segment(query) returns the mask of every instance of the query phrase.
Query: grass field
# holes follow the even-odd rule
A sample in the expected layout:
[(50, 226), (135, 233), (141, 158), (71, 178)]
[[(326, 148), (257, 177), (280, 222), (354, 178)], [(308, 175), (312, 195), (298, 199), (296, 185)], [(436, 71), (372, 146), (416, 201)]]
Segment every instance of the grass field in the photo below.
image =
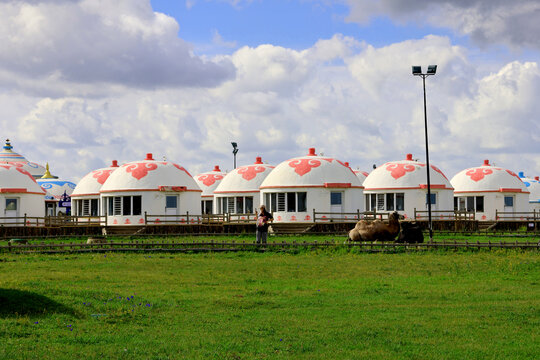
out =
[(85, 358), (160, 359), (435, 359), (540, 359), (540, 254), (536, 251), (491, 251), (469, 252), (433, 251), (426, 253), (370, 254), (339, 251), (308, 251), (297, 254), (264, 253), (147, 255), (143, 254), (33, 255), (0, 254), (0, 359), (62, 359)]

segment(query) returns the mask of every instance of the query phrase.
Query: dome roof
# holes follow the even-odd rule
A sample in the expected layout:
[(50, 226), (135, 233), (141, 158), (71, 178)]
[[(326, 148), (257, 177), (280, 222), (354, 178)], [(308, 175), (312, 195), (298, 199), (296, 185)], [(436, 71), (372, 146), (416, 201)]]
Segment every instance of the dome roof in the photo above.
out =
[(194, 178), (197, 184), (202, 190), (202, 196), (213, 196), (214, 191), (218, 186), (225, 176), (226, 174), (220, 170), (219, 166), (215, 165), (214, 170), (196, 175)]
[(92, 171), (83, 177), (79, 182), (72, 193), (72, 197), (90, 195), (99, 195), (99, 192), (102, 186), (109, 177), (112, 172), (118, 168), (118, 162), (113, 159), (111, 167), (103, 168)]
[(45, 172), (45, 167), (39, 164), (33, 162), (29, 162), (25, 157), (17, 153), (12, 150), (13, 148), (10, 143), (9, 139), (7, 139), (5, 144), (0, 152), (0, 163), (5, 163), (9, 164), (14, 165), (23, 169), (30, 173), (34, 178), (38, 178), (42, 176)]
[(56, 178), (51, 175), (49, 171), (48, 165), (47, 165), (45, 173), (42, 178), (37, 179), (37, 182), (46, 193), (45, 200), (60, 200), (64, 193), (71, 195), (76, 186), (76, 184), (72, 182)]
[(291, 159), (281, 163), (273, 170), (270, 173), (262, 183), (260, 188), (293, 187), (361, 187), (361, 183), (359, 179), (350, 167), (345, 163), (333, 158), (317, 156), (314, 148), (310, 148), (308, 155)]
[(0, 164), (0, 192), (5, 193), (32, 193), (44, 195), (45, 191), (39, 186), (33, 176), (25, 170), (16, 166), (8, 164)]
[(463, 170), (454, 176), (451, 181), (456, 193), (463, 192), (491, 192), (495, 191), (500, 192), (528, 192), (526, 186), (517, 174), (509, 170), (493, 166), (490, 165), (488, 160), (484, 160), (483, 166), (470, 168)]
[(201, 192), (195, 181), (186, 169), (179, 165), (171, 162), (153, 160), (152, 154), (147, 154), (147, 158), (142, 161), (137, 161), (124, 164), (112, 172), (101, 188), (100, 193), (122, 191), (194, 191)]
[(258, 192), (262, 182), (274, 168), (274, 166), (268, 165), (263, 163), (261, 157), (257, 157), (255, 163), (251, 165), (242, 166), (235, 169), (227, 174), (214, 191), (215, 194), (222, 193), (255, 192)]
[[(353, 170), (353, 171), (359, 179), (362, 184), (364, 184), (363, 183), (369, 174), (368, 172), (359, 170)], [(345, 164), (347, 164), (346, 162)]]
[[(378, 167), (371, 172), (363, 183), (365, 190), (394, 189), (410, 189), (427, 188), (426, 169), (426, 164), (413, 160), (412, 154), (408, 154), (405, 160), (389, 162), (383, 165)], [(445, 174), (435, 166), (430, 164), (430, 182), (432, 188), (449, 189), (453, 189)]]
[(524, 183), (530, 193), (529, 196), (529, 201), (532, 202), (539, 202), (540, 204), (540, 179), (538, 176), (533, 179), (534, 178), (525, 177), (522, 171), (521, 173), (520, 171), (519, 176)]

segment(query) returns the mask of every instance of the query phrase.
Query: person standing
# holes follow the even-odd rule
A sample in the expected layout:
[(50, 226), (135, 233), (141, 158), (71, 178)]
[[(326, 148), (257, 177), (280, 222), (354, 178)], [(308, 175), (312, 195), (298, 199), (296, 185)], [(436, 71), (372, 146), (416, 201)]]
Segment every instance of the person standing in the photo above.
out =
[(266, 244), (267, 242), (268, 231), (269, 223), (273, 221), (273, 215), (266, 210), (265, 205), (260, 205), (260, 211), (256, 213), (257, 215), (257, 221), (256, 240), (257, 244)]

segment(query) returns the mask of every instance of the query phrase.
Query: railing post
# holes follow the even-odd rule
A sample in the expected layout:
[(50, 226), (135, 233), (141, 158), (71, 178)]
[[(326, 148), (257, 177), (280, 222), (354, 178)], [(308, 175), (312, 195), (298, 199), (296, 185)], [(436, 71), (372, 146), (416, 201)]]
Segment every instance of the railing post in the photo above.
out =
[(313, 208), (313, 222), (316, 223), (316, 215), (315, 208)]
[(357, 219), (359, 222), (360, 218), (360, 212), (358, 208), (357, 210)]
[(25, 212), (24, 217), (24, 227), (26, 227), (27, 218), (27, 214)]
[(415, 207), (414, 209), (414, 219), (416, 222), (417, 218), (417, 211)]
[(186, 214), (187, 220), (187, 224), (189, 224), (189, 211), (187, 211)]
[(147, 211), (145, 211), (144, 214), (144, 223), (146, 226), (147, 222)]

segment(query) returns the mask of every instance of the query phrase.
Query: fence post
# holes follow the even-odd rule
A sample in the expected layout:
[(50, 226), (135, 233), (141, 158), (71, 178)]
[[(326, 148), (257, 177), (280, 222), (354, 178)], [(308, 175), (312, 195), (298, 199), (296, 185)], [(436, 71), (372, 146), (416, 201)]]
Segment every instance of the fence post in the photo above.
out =
[(417, 211), (415, 207), (414, 209), (414, 219), (416, 222), (417, 218)]
[(313, 222), (316, 223), (316, 215), (315, 208), (313, 208)]
[(147, 211), (145, 211), (144, 214), (144, 223), (146, 226), (147, 222)]
[(187, 224), (189, 224), (189, 211), (187, 211), (186, 214), (187, 220)]
[(25, 212), (24, 217), (24, 227), (26, 227), (27, 218), (27, 214)]
[(360, 212), (358, 208), (357, 210), (357, 219), (359, 222), (360, 218)]

